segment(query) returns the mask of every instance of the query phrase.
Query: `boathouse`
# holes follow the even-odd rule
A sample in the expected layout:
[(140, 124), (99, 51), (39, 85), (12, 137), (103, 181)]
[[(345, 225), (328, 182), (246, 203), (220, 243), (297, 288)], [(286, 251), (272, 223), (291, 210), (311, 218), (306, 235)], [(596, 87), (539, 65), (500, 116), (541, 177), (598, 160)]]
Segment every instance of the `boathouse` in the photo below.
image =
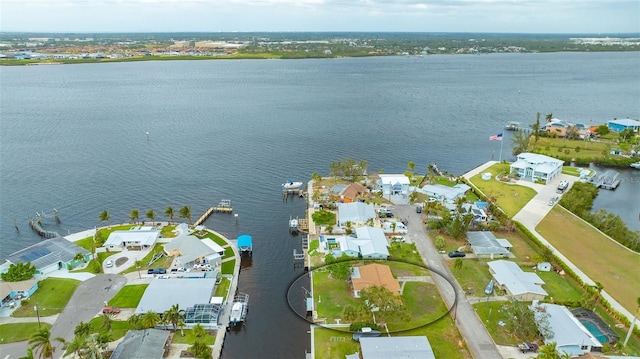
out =
[(247, 234), (242, 234), (244, 235), (240, 235), (237, 239), (237, 243), (238, 249), (242, 255), (245, 253), (249, 255), (252, 255), (252, 236)]

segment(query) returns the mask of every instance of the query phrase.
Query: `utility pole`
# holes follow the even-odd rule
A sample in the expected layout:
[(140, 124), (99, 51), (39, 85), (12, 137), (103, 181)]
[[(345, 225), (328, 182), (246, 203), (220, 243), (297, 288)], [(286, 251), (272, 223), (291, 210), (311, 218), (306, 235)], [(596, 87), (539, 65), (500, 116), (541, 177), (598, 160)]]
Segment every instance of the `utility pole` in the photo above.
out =
[(36, 312), (37, 316), (38, 324), (39, 328), (41, 328), (41, 324), (39, 312), (39, 308), (37, 302), (36, 303), (34, 306), (34, 311)]

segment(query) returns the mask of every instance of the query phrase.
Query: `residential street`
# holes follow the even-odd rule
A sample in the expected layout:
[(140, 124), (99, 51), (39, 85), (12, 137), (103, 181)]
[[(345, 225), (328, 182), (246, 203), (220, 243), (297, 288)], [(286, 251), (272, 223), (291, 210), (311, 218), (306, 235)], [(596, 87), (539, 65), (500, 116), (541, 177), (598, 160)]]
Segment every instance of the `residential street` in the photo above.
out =
[(453, 308), (451, 313), (455, 318), (456, 324), (473, 357), (477, 359), (502, 359), (501, 354), (471, 305), (467, 300), (463, 291), (444, 262), (444, 256), (438, 253), (422, 222), (422, 216), (415, 212), (415, 205), (396, 205), (394, 212), (398, 217), (408, 219), (408, 233), (405, 237), (416, 244), (417, 249), (429, 268), (443, 275), (447, 280), (436, 274), (432, 276), (447, 306), (451, 307), (457, 294), (457, 305)]

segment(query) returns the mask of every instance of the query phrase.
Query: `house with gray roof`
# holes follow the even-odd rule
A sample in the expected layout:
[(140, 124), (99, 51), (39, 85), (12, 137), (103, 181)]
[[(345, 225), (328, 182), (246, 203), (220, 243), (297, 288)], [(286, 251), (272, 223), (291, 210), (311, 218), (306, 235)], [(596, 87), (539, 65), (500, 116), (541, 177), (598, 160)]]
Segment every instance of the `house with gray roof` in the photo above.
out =
[(435, 355), (426, 336), (399, 336), (389, 337), (381, 336), (379, 337), (364, 337), (360, 338), (361, 353), (362, 359), (404, 359), (408, 358), (425, 359), (436, 359)]
[[(546, 303), (533, 303), (532, 308), (537, 319), (542, 317), (537, 313), (546, 313), (548, 322), (548, 331), (542, 329), (545, 344), (555, 342), (557, 351), (566, 353), (573, 357), (585, 354), (590, 352), (601, 353), (603, 345), (571, 312), (568, 308), (564, 306)], [(537, 321), (540, 327), (541, 319)]]
[(406, 175), (402, 174), (379, 174), (378, 185), (382, 192), (383, 196), (392, 195), (409, 195), (410, 180)]
[(6, 272), (11, 264), (24, 263), (30, 262), (37, 270), (36, 274), (44, 276), (64, 268), (72, 268), (84, 263), (83, 261), (75, 261), (74, 258), (77, 253), (81, 253), (86, 261), (90, 260), (91, 256), (90, 252), (74, 243), (62, 237), (56, 237), (47, 239), (9, 255), (4, 263), (0, 266), (0, 272)]
[(335, 258), (340, 257), (344, 254), (351, 257), (356, 258), (361, 257), (365, 259), (387, 259), (389, 255), (388, 244), (385, 234), (380, 228), (370, 227), (359, 227), (355, 229), (355, 233), (351, 235), (341, 235), (336, 237), (330, 236), (321, 236), (320, 241), (325, 251), (330, 252)]
[(543, 300), (548, 294), (541, 286), (546, 283), (535, 273), (531, 272), (524, 272), (515, 262), (503, 260), (488, 262), (489, 270), (493, 277), (496, 284), (506, 291), (509, 296), (521, 301)]
[(171, 242), (164, 244), (164, 251), (169, 256), (175, 256), (179, 266), (186, 268), (193, 268), (197, 264), (202, 264), (207, 263), (214, 267), (221, 265), (221, 256), (218, 251), (223, 248), (219, 247), (220, 246), (215, 247), (208, 242), (206, 243), (194, 236), (190, 235), (180, 235), (180, 236), (172, 239)]
[(145, 329), (143, 330), (129, 330), (110, 356), (110, 359), (154, 359), (163, 358), (169, 347), (168, 340), (170, 333), (169, 331), (154, 329)]
[(465, 184), (461, 183), (453, 186), (447, 186), (440, 184), (428, 184), (419, 189), (419, 192), (427, 195), (435, 199), (439, 202), (444, 203), (453, 203), (457, 200), (465, 196), (466, 192), (470, 190), (470, 187)]
[(488, 231), (471, 231), (467, 233), (467, 239), (472, 248), (473, 252), (477, 258), (515, 258), (515, 256), (510, 252), (511, 244), (505, 239), (498, 240), (492, 232)]
[(112, 232), (102, 246), (111, 251), (120, 251), (126, 248), (137, 249), (144, 249), (153, 247), (160, 236), (160, 231), (150, 229), (151, 227), (135, 227), (130, 230), (117, 230)]
[(564, 161), (540, 154), (532, 153), (519, 153), (515, 162), (511, 163), (510, 168), (510, 173), (516, 175), (521, 179), (536, 182), (540, 181), (548, 183), (559, 174), (561, 173)]
[(375, 209), (373, 204), (368, 204), (361, 202), (352, 202), (350, 203), (338, 203), (337, 224), (338, 227), (345, 227), (347, 222), (350, 222), (352, 227), (364, 226), (369, 219), (375, 219), (376, 217)]

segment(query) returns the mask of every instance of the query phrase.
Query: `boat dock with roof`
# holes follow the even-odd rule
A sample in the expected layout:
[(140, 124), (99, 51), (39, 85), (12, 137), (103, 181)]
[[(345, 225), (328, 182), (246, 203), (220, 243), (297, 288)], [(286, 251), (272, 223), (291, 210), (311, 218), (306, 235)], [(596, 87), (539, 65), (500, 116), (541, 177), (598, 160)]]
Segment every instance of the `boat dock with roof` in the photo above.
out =
[(252, 257), (252, 236), (247, 234), (244, 234), (239, 236), (237, 240), (237, 244), (240, 254), (247, 254)]
[(618, 187), (621, 182), (619, 178), (619, 172), (613, 170), (609, 170), (602, 174), (597, 174), (591, 178), (590, 182), (597, 187), (610, 190), (614, 190)]

